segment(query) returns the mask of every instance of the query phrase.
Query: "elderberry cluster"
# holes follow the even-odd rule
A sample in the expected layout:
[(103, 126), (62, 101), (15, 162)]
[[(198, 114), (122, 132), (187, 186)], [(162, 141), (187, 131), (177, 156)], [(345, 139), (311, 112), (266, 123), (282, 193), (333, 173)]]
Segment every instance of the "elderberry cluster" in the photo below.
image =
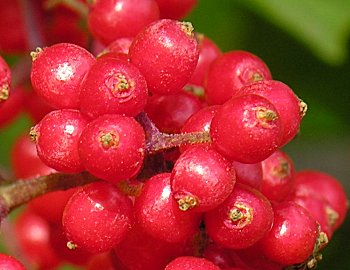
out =
[[(293, 161), (281, 149), (297, 135), (308, 106), (284, 83), (273, 79), (269, 69), (262, 59), (248, 52), (235, 50), (223, 53), (205, 34), (196, 33), (191, 23), (179, 21), (192, 7), (196, 1), (184, 1), (181, 10), (170, 6), (169, 1), (118, 1), (97, 0), (90, 5), (87, 21), (90, 32), (103, 49), (96, 54), (82, 46), (65, 41), (37, 49), (31, 53), (30, 81), (36, 95), (46, 102), (48, 109), (30, 131), (32, 141), (27, 137), (21, 137), (14, 146), (12, 163), (16, 177), (25, 178), (54, 173), (74, 174), (95, 177), (92, 183), (64, 191), (55, 191), (32, 200), (17, 221), (14, 229), (25, 258), (39, 269), (54, 269), (62, 262), (69, 262), (89, 269), (158, 270), (251, 270), (314, 269), (321, 257), (320, 253), (344, 220), (347, 209), (347, 198), (339, 182), (330, 175), (312, 170), (295, 171)], [(5, 62), (0, 60), (0, 97), (8, 95), (11, 76)], [(34, 228), (46, 234), (46, 240), (34, 244), (28, 232)], [(0, 263), (8, 263), (8, 269), (25, 269), (6, 255), (0, 255)]]

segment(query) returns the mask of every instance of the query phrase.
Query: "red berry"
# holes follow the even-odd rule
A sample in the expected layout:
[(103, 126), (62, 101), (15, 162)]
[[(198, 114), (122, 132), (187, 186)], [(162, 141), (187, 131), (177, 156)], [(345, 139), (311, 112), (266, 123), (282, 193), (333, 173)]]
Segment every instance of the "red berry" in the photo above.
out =
[(261, 162), (262, 166), (263, 176), (262, 181), (261, 192), (271, 201), (279, 202), (284, 200), (292, 191), (294, 187), (294, 166), (292, 161), (287, 154), (278, 150), (266, 159)]
[[(213, 118), (217, 111), (219, 110), (220, 106), (214, 105), (215, 106), (211, 106), (205, 107), (191, 115), (186, 121), (182, 127), (181, 130), (182, 133), (199, 132), (209, 132), (210, 130), (210, 125)], [(189, 145), (183, 145), (179, 148), (182, 152), (189, 147), (192, 147)], [(203, 145), (207, 145), (210, 143), (203, 143)]]
[(198, 60), (198, 45), (193, 32), (193, 28), (191, 24), (187, 22), (182, 22), (166, 19), (154, 22), (148, 26), (136, 36), (130, 48), (129, 53), (131, 62), (138, 67), (146, 79), (149, 90), (153, 93), (160, 94), (170, 94), (181, 90), (183, 86), (187, 83), (194, 71)]
[(87, 171), (96, 176), (114, 183), (118, 181), (128, 179), (137, 175), (143, 165), (145, 142), (145, 134), (143, 129), (137, 121), (133, 118), (117, 115), (107, 114), (97, 118), (88, 124), (81, 134), (79, 144), (79, 153), (82, 163)]
[(167, 265), (164, 270), (219, 270), (221, 269), (212, 262), (204, 258), (193, 257), (189, 256), (182, 256), (184, 257), (179, 257), (175, 259), (168, 264)]
[(50, 227), (48, 222), (30, 210), (26, 209), (19, 217), (16, 221), (14, 229), (15, 235), (21, 251), (27, 261), (29, 261), (32, 266), (36, 266), (39, 269), (53, 269), (59, 264), (60, 260), (55, 251), (51, 245), (50, 240)]
[(29, 209), (39, 216), (43, 218), (47, 221), (53, 224), (60, 224), (62, 220), (63, 211), (68, 201), (75, 191), (75, 189), (71, 189), (64, 191), (56, 191), (45, 194), (30, 201), (28, 204)]
[(244, 163), (256, 163), (265, 159), (269, 156), (277, 149), (280, 144), (282, 131), (278, 113), (273, 105), (265, 98), (255, 95), (245, 95), (233, 98), (226, 102), (218, 111), (211, 122), (210, 131), (213, 147), (219, 152), (227, 158)]
[(263, 237), (271, 228), (273, 220), (273, 211), (270, 203), (261, 193), (254, 189), (237, 183), (233, 191), (225, 201), (225, 202), (213, 210), (205, 214), (205, 224), (208, 235), (217, 243), (225, 247), (236, 249), (243, 249), (253, 245)]
[(143, 187), (140, 195), (136, 197), (134, 209), (137, 222), (145, 231), (154, 237), (169, 242), (183, 242), (191, 237), (198, 230), (199, 222), (199, 215), (192, 213), (181, 211), (173, 197), (170, 184), (170, 173), (164, 173), (162, 174), (158, 174), (147, 180)]
[(156, 0), (157, 3), (159, 7), (160, 15), (161, 18), (180, 19), (181, 19), (187, 15), (193, 8), (197, 2), (197, 0)]
[(0, 254), (0, 269), (13, 270), (26, 270), (22, 263), (18, 261), (18, 260), (11, 256), (4, 254)]
[(293, 202), (282, 202), (274, 207), (274, 220), (272, 229), (259, 241), (259, 247), (264, 256), (273, 261), (285, 265), (289, 265), (302, 263), (308, 259), (308, 258), (313, 252), (319, 232), (317, 223), (307, 210)]
[(78, 247), (93, 253), (97, 253), (110, 250), (123, 239), (130, 228), (133, 221), (132, 204), (131, 200), (114, 186), (106, 182), (97, 182), (88, 185), (77, 191), (69, 200), (65, 208), (62, 220), (64, 230), (73, 248)]
[(32, 85), (37, 94), (45, 99), (51, 106), (58, 108), (79, 108), (80, 84), (94, 62), (95, 61), (94, 56), (82, 47), (68, 43), (60, 43), (39, 50), (32, 54), (33, 60), (31, 72), (31, 79)]
[(114, 248), (117, 258), (127, 269), (138, 270), (163, 270), (167, 263), (168, 263), (175, 258), (184, 254), (185, 249), (183, 243), (169, 243), (153, 237), (148, 234), (138, 226), (135, 224), (131, 231), (127, 235), (123, 241)]
[(35, 177), (43, 175), (47, 175), (57, 171), (52, 168), (48, 167), (38, 156), (35, 142), (32, 141), (27, 133), (17, 138), (13, 147), (11, 151), (11, 163), (14, 174), (16, 178), (21, 179)]
[(281, 82), (273, 80), (265, 80), (263, 81), (259, 81), (245, 86), (240, 89), (236, 94), (237, 95), (254, 94), (259, 95), (269, 100), (275, 107), (279, 115), (281, 123), (282, 129), (282, 133), (281, 146), (287, 144), (298, 133), (301, 121), (306, 111), (306, 104), (299, 99), (296, 95), (291, 88), (290, 88), (285, 84)]
[(179, 133), (186, 120), (203, 107), (199, 99), (195, 96), (191, 94), (184, 91), (179, 92), (166, 95), (152, 95), (149, 99), (145, 111), (149, 117), (162, 132), (173, 133)]
[(213, 41), (204, 35), (202, 34), (197, 34), (197, 37), (199, 49), (199, 55), (198, 62), (196, 68), (189, 81), (188, 84), (192, 84), (198, 86), (204, 87), (208, 71), (210, 67), (214, 60), (218, 58), (222, 53), (221, 51)]
[(81, 172), (84, 168), (80, 160), (78, 149), (79, 138), (88, 121), (86, 117), (77, 110), (65, 109), (53, 111), (48, 114), (36, 125), (32, 131), (37, 147), (38, 155), (45, 164), (59, 171), (70, 173)]
[(196, 212), (204, 212), (213, 209), (222, 203), (229, 195), (231, 193), (236, 181), (235, 173), (232, 168), (231, 163), (210, 147), (202, 146), (193, 146), (182, 153), (176, 162), (172, 171), (171, 184), (173, 195), (181, 210), (184, 211), (194, 208)]
[(295, 174), (296, 190), (295, 194), (305, 196), (311, 196), (316, 194), (327, 201), (331, 207), (327, 209), (333, 230), (337, 229), (343, 222), (347, 213), (348, 203), (347, 197), (343, 187), (338, 180), (331, 176), (325, 173), (312, 170), (305, 170), (299, 172)]
[(148, 24), (158, 19), (159, 19), (159, 11), (157, 3), (153, 0), (145, 0), (141, 1), (137, 0), (97, 0), (90, 5), (90, 9), (88, 17), (88, 23), (89, 29), (94, 36), (96, 38), (105, 44), (109, 44), (118, 38), (125, 37), (133, 37)]
[(242, 163), (235, 161), (234, 160), (232, 164), (236, 174), (237, 182), (243, 184), (247, 185), (261, 191), (262, 178), (263, 176), (262, 166), (261, 162), (257, 163), (249, 164)]
[(97, 117), (104, 114), (123, 114), (129, 116), (134, 116), (140, 113), (144, 108), (147, 102), (148, 94), (147, 87), (145, 79), (136, 67), (125, 61), (109, 57), (101, 57), (92, 66), (89, 72), (81, 86), (80, 101), (80, 108), (83, 113), (93, 118)]
[[(7, 126), (11, 123), (18, 117), (21, 112), (23, 108), (23, 104), (25, 101), (26, 95), (25, 90), (21, 87), (17, 87), (13, 89), (12, 89), (10, 95), (6, 101), (1, 103), (1, 100), (0, 103), (0, 128)], [(0, 100), (2, 99), (1, 96), (1, 92), (0, 95)]]
[(246, 51), (231, 51), (219, 56), (212, 64), (207, 75), (207, 81), (205, 90), (206, 98), (209, 104), (222, 104), (238, 93), (241, 87), (249, 83), (260, 80), (268, 80), (272, 78), (269, 70), (265, 63), (258, 57)]

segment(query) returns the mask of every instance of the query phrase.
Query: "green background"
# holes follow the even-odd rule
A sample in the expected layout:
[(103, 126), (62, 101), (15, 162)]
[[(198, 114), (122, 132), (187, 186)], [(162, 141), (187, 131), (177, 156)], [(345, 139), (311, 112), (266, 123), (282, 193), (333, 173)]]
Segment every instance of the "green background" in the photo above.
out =
[[(192, 22), (197, 32), (202, 32), (215, 41), (223, 51), (240, 49), (249, 51), (261, 57), (268, 65), (274, 78), (288, 84), (309, 106), (308, 112), (302, 123), (300, 135), (284, 149), (293, 159), (297, 169), (312, 168), (326, 172), (334, 176), (342, 182), (350, 198), (350, 122), (349, 117), (350, 95), (350, 61), (349, 56), (350, 12), (350, 0), (331, 0), (247, 0), (243, 1), (233, 0), (199, 0), (197, 6), (186, 19)], [(335, 234), (329, 245), (324, 252), (324, 258), (317, 269), (350, 269), (350, 219), (347, 218), (344, 225)], [(0, 130), (0, 158), (1, 166), (9, 167), (9, 150), (16, 136), (19, 132), (28, 128), (28, 124), (23, 115), (6, 129)]]

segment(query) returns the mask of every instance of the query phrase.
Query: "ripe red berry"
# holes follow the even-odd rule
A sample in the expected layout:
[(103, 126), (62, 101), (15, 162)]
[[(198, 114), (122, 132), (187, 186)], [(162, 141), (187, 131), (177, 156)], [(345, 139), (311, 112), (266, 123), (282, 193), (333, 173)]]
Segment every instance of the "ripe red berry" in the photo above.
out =
[(205, 90), (206, 98), (209, 104), (222, 104), (238, 93), (241, 87), (252, 82), (271, 79), (271, 75), (269, 70), (265, 63), (258, 57), (246, 51), (231, 51), (219, 56), (212, 64), (207, 75), (207, 81)]
[(171, 184), (173, 195), (179, 207), (183, 212), (193, 208), (197, 212), (204, 212), (213, 209), (222, 203), (229, 195), (231, 193), (236, 181), (235, 173), (232, 167), (231, 163), (210, 147), (204, 146), (193, 146), (184, 151), (177, 160), (172, 171)]
[[(211, 121), (218, 110), (219, 110), (220, 106), (216, 105), (212, 105), (214, 106), (209, 106), (205, 107), (191, 115), (182, 126), (181, 131), (182, 133), (199, 132), (209, 132), (210, 130)], [(189, 145), (183, 145), (179, 148), (182, 152), (189, 147), (192, 147)], [(203, 143), (203, 145), (207, 145), (211, 143), (208, 142), (207, 143)]]
[(51, 106), (58, 108), (71, 108), (75, 109), (79, 108), (80, 85), (83, 79), (89, 70), (95, 59), (93, 55), (85, 49), (76, 45), (68, 43), (60, 43), (39, 50), (32, 54), (33, 59), (31, 73), (31, 79), (32, 85), (37, 94), (45, 99)]
[(79, 139), (82, 132), (88, 122), (87, 118), (77, 110), (67, 109), (53, 111), (46, 115), (32, 130), (32, 134), (36, 142), (38, 154), (42, 161), (47, 165), (59, 171), (70, 173), (79, 172), (83, 171), (84, 169), (79, 157), (78, 148)]
[(179, 92), (166, 95), (153, 95), (149, 98), (145, 111), (149, 117), (155, 124), (160, 131), (168, 133), (179, 133), (186, 120), (202, 108), (201, 101), (197, 97), (190, 93), (183, 91), (179, 91)]
[(211, 123), (210, 132), (213, 147), (220, 153), (229, 159), (244, 163), (256, 163), (265, 159), (269, 156), (279, 147), (281, 139), (281, 124), (278, 113), (273, 105), (265, 98), (255, 95), (243, 95), (231, 99), (224, 104), (222, 106), (215, 115)]
[(204, 258), (193, 257), (189, 256), (182, 256), (184, 257), (179, 257), (175, 259), (168, 264), (167, 265), (164, 270), (219, 270), (221, 269), (212, 262)]
[(22, 263), (13, 257), (5, 254), (0, 254), (0, 269), (13, 270), (26, 270)]
[(157, 3), (159, 7), (160, 15), (161, 18), (180, 19), (181, 19), (187, 15), (193, 8), (197, 2), (197, 0), (156, 0)]
[(11, 153), (11, 164), (14, 174), (17, 179), (24, 179), (43, 175), (47, 175), (52, 173), (57, 171), (47, 166), (39, 157), (37, 153), (36, 146), (35, 142), (31, 140), (27, 133), (17, 138), (12, 148)]
[(80, 101), (80, 110), (85, 114), (92, 118), (95, 118), (104, 114), (123, 114), (129, 116), (134, 116), (140, 113), (144, 108), (147, 102), (148, 94), (147, 87), (145, 79), (135, 66), (125, 61), (109, 57), (101, 57), (92, 66), (81, 86)]
[[(23, 109), (23, 105), (25, 101), (26, 97), (25, 89), (24, 88), (20, 86), (21, 87), (16, 87), (12, 89), (11, 88), (11, 93), (9, 97), (7, 98), (6, 102), (1, 102), (0, 100), (0, 128), (2, 128), (14, 122), (14, 120), (19, 118), (18, 117)], [(0, 99), (2, 99), (1, 95), (2, 95), (0, 92)], [(5, 94), (4, 98), (7, 95)]]
[(292, 191), (294, 187), (294, 166), (292, 161), (287, 154), (277, 149), (271, 156), (261, 162), (262, 166), (263, 176), (262, 181), (261, 192), (271, 201), (279, 202), (284, 200)]
[[(14, 232), (21, 252), (26, 260), (33, 266), (35, 266), (39, 269), (52, 269), (56, 267), (60, 263), (60, 259), (51, 245), (50, 238), (50, 226), (48, 222), (44, 219), (33, 212), (29, 209), (27, 209), (21, 213), (19, 217), (16, 221), (14, 228)], [(8, 269), (6, 268), (0, 268), (1, 269)]]
[(184, 242), (197, 232), (200, 219), (198, 214), (181, 211), (173, 197), (170, 184), (170, 173), (162, 173), (154, 176), (146, 181), (139, 196), (135, 200), (134, 209), (136, 220), (141, 228), (154, 237), (169, 242)]
[(188, 84), (196, 85), (197, 86), (204, 87), (208, 72), (210, 67), (214, 60), (218, 58), (222, 53), (221, 51), (213, 41), (204, 35), (197, 33), (196, 35), (198, 42), (199, 51), (199, 55), (198, 62), (196, 68), (189, 81)]
[(140, 171), (143, 164), (145, 143), (145, 134), (143, 129), (137, 121), (133, 118), (128, 117), (115, 114), (107, 114), (99, 117), (88, 124), (81, 134), (79, 144), (79, 154), (83, 165), (87, 171), (96, 176), (114, 183), (118, 181), (128, 179), (135, 176)]
[(317, 223), (307, 210), (293, 202), (282, 202), (274, 207), (274, 219), (272, 228), (259, 242), (260, 249), (264, 256), (273, 261), (285, 265), (291, 265), (305, 262), (313, 252), (319, 232)]
[(148, 24), (158, 19), (159, 19), (159, 11), (157, 3), (153, 0), (145, 0), (141, 1), (137, 0), (97, 0), (90, 5), (90, 9), (88, 17), (88, 23), (89, 29), (94, 36), (96, 38), (106, 45), (114, 41), (115, 39), (123, 37), (133, 37)]
[(243, 249), (253, 245), (266, 235), (266, 234), (271, 228), (273, 220), (273, 211), (270, 202), (261, 193), (254, 189), (244, 185), (236, 184), (233, 191), (225, 201), (221, 205), (205, 214), (205, 224), (208, 235), (217, 243), (225, 247), (236, 249)]
[(233, 161), (233, 167), (236, 173), (237, 182), (243, 184), (247, 185), (261, 191), (261, 189), (263, 174), (262, 166), (261, 162), (257, 163), (249, 164), (242, 163), (235, 161)]
[(77, 191), (69, 200), (65, 208), (62, 220), (64, 230), (66, 233), (71, 248), (79, 247), (92, 253), (97, 253), (111, 250), (117, 244), (121, 242), (131, 227), (133, 220), (132, 204), (131, 200), (114, 186), (109, 183), (101, 181), (87, 185)]
[(337, 229), (343, 222), (345, 218), (347, 211), (348, 207), (348, 203), (347, 196), (342, 186), (338, 180), (326, 173), (316, 171), (312, 170), (305, 170), (296, 173), (295, 177), (296, 189), (295, 194), (303, 196), (311, 196), (316, 194), (327, 201), (331, 207), (327, 209), (333, 230)]
[(120, 262), (126, 269), (141, 270), (163, 270), (167, 263), (179, 256), (184, 255), (185, 251), (184, 243), (171, 243), (152, 237), (139, 227), (136, 223), (126, 236), (125, 239), (114, 248), (117, 258)]
[(265, 80), (252, 83), (241, 88), (237, 93), (237, 95), (254, 94), (259, 95), (269, 100), (275, 107), (279, 115), (282, 127), (282, 133), (281, 146), (286, 144), (295, 137), (299, 130), (300, 125), (302, 118), (306, 112), (307, 107), (305, 103), (300, 100), (296, 95), (291, 88), (290, 88), (285, 84), (281, 82), (273, 80)]
[(181, 22), (167, 19), (163, 19), (155, 22), (149, 25), (136, 36), (130, 48), (129, 53), (131, 62), (138, 67), (146, 79), (148, 88), (152, 93), (161, 94), (170, 94), (181, 90), (183, 86), (187, 83), (194, 71), (198, 60), (198, 45), (194, 34), (192, 25), (187, 22)]

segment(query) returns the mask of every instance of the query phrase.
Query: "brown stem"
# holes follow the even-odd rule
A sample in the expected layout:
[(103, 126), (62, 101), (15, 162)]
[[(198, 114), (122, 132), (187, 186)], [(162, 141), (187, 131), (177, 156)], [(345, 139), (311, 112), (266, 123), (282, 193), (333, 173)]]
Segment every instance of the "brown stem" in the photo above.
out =
[(136, 118), (143, 127), (145, 131), (146, 135), (146, 151), (148, 154), (152, 154), (160, 152), (176, 147), (183, 145), (191, 144), (195, 144), (209, 142), (211, 141), (210, 137), (209, 132), (199, 132), (187, 133), (169, 134), (160, 132), (158, 128), (154, 124), (148, 117), (145, 113), (140, 113)]
[(76, 174), (56, 173), (31, 179), (25, 180), (20, 180), (12, 182), (0, 186), (0, 221), (8, 215), (11, 211), (17, 207), (22, 205), (35, 198), (46, 193), (58, 190), (66, 190), (75, 187), (84, 185), (99, 180), (93, 176), (86, 172)]

